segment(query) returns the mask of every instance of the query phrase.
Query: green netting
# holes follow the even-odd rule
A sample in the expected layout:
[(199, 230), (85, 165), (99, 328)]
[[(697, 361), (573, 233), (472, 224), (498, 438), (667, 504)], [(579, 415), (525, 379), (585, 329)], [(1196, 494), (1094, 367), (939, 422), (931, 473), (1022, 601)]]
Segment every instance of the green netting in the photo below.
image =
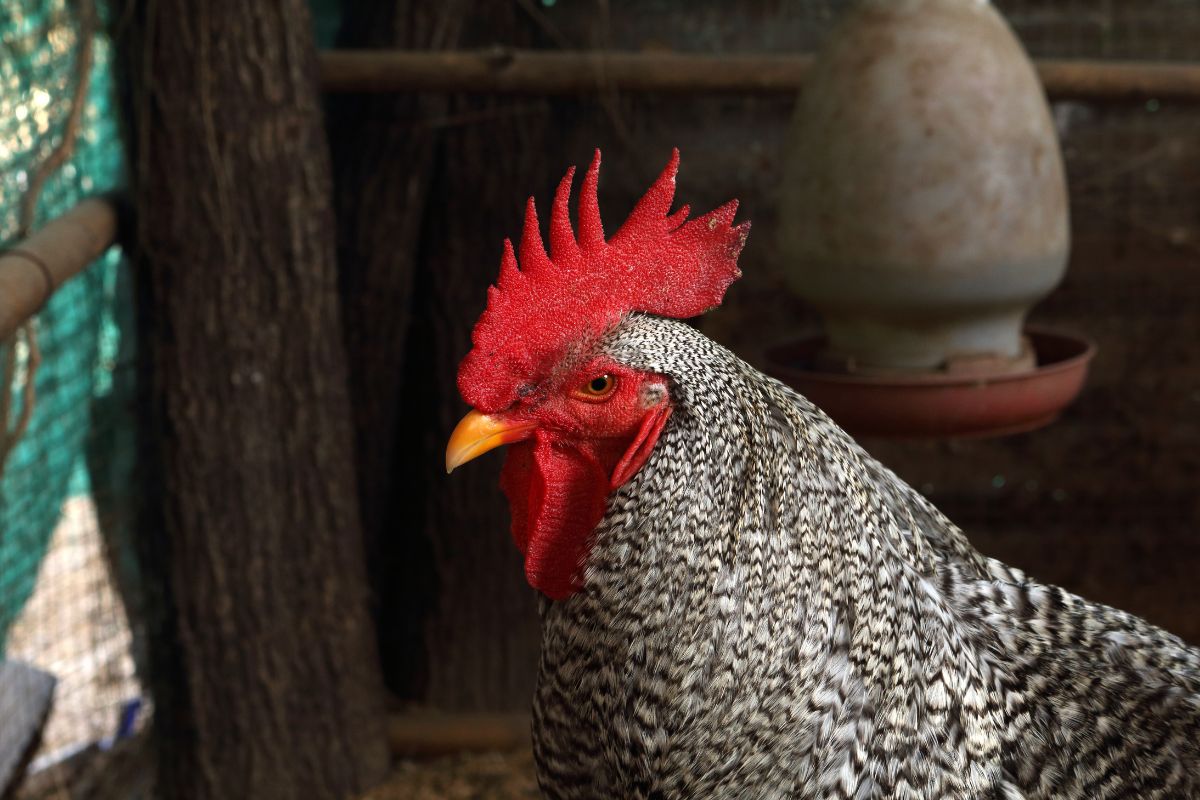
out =
[[(80, 276), (62, 286), (37, 319), (37, 337), (43, 360), (35, 381), (37, 399), (29, 428), (11, 456), (0, 479), (0, 657), (4, 651), (9, 630), (32, 592), (51, 535), (67, 496), (90, 491), (85, 447), (98, 436), (92, 423), (103, 408), (106, 439), (128, 449), (130, 438), (119, 429), (128, 424), (123, 403), (114, 403), (114, 373), (122, 346), (119, 321), (126, 314), (120, 254), (112, 250)], [(80, 31), (74, 4), (66, 0), (10, 0), (0, 5), (0, 242), (11, 245), (19, 227), (19, 209), (34, 169), (61, 141), (76, 81)], [(113, 105), (110, 43), (99, 31), (95, 37), (90, 89), (73, 157), (45, 183), (37, 208), (36, 225), (64, 212), (84, 197), (116, 187), (123, 177), (122, 153)], [(18, 373), (13, 402), (19, 412), (28, 355), (23, 339), (4, 345), (17, 348)], [(111, 486), (113, 475), (103, 475), (103, 481)]]

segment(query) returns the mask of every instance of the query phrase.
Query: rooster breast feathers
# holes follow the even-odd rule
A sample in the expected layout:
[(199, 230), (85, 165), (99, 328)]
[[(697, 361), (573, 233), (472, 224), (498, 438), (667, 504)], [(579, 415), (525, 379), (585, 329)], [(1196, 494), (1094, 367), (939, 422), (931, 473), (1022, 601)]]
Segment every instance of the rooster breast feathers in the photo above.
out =
[(541, 786), (550, 797), (1149, 798), (1200, 797), (1200, 653), (1133, 616), (1085, 601), (979, 554), (934, 507), (863, 451), (812, 404), (681, 322), (633, 313), (608, 334), (598, 347), (622, 365), (667, 376), (674, 412), (643, 469), (610, 497), (586, 560), (582, 590), (565, 601), (545, 604), (543, 648), (534, 711), (534, 736)]

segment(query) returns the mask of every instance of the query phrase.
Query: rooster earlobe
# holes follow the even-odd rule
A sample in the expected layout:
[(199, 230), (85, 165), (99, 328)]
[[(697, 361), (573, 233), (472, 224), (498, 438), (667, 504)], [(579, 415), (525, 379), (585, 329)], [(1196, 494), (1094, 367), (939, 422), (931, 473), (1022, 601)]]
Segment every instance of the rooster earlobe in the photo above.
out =
[(559, 267), (577, 262), (580, 255), (579, 247), (572, 229), (569, 214), (569, 201), (575, 170), (572, 166), (558, 185), (552, 209), (550, 227), (550, 242), (551, 258)]
[(601, 150), (597, 149), (584, 179), (579, 200), (579, 245), (582, 251), (597, 250), (605, 245), (604, 233), (598, 203), (598, 176), (601, 159)]

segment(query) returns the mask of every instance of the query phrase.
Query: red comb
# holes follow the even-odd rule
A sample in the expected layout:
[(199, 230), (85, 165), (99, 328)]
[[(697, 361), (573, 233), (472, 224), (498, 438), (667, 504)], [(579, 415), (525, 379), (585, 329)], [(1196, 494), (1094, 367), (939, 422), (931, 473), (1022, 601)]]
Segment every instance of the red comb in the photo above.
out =
[(459, 367), (458, 389), (471, 406), (490, 414), (515, 403), (520, 386), (536, 382), (575, 348), (581, 348), (605, 333), (631, 311), (681, 319), (695, 316), (719, 305), (728, 286), (741, 275), (736, 262), (749, 231), (749, 222), (732, 227), (738, 201), (732, 201), (705, 215), (687, 222), (687, 205), (670, 214), (680, 153), (675, 149), (667, 166), (611, 240), (605, 240), (597, 199), (600, 153), (598, 149), (585, 177), (579, 201), (578, 236), (572, 229), (567, 209), (575, 169), (569, 169), (556, 190), (549, 228), (550, 255), (545, 251), (533, 199), (529, 198), (520, 246), (520, 268), (510, 240), (505, 241), (499, 280), (488, 292), (488, 304), (473, 332), (474, 347)]

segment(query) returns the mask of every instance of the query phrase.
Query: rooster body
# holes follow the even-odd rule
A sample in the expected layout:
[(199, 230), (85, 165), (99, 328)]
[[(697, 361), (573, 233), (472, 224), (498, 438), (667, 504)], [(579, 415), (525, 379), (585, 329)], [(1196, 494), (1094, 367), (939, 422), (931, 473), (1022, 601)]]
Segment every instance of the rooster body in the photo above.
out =
[[(683, 212), (668, 216), (677, 156), (606, 250), (595, 209), (596, 158), (585, 182), (579, 244), (565, 221), (570, 172), (556, 195), (551, 233), (557, 266), (542, 252), (531, 201), (521, 252), (533, 265), (519, 272), (511, 249), (458, 380), (463, 394), (476, 408), (457, 428), (446, 456), (448, 469), (502, 443), (511, 445), (502, 478), (530, 583), (547, 595), (532, 729), (540, 787), (550, 798), (951, 798), (1140, 799), (1200, 797), (1200, 652), (1131, 615), (1081, 599), (977, 553), (959, 530), (922, 497), (872, 458), (811, 403), (678, 320), (717, 303), (732, 278), (746, 227), (731, 227), (731, 207), (682, 225)], [(545, 325), (528, 305), (556, 299), (570, 312)], [(603, 299), (587, 281), (589, 270), (616, 295)], [(683, 242), (695, 251), (699, 270), (688, 270)], [(637, 271), (657, 269), (671, 264), (637, 286)]]
[(550, 798), (714, 798), (1191, 798), (1200, 796), (1200, 653), (1136, 618), (1032, 581), (1019, 571), (977, 554), (960, 532), (917, 493), (876, 462), (811, 403), (680, 322), (638, 315), (621, 324), (600, 346), (617, 361), (669, 376), (676, 410), (647, 465), (613, 496), (595, 537), (581, 592), (565, 601), (545, 604), (543, 648), (534, 708), (534, 740), (542, 788)]

